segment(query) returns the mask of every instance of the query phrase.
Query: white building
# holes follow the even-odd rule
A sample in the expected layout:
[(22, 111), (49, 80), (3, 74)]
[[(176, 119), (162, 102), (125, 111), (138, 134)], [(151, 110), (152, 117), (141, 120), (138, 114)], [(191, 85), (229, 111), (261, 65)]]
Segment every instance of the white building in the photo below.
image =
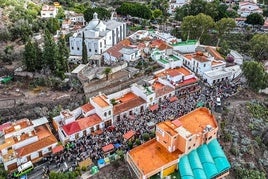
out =
[(41, 12), (41, 18), (55, 18), (58, 12), (58, 9), (54, 6), (47, 5), (43, 5)]
[(257, 4), (250, 2), (239, 2), (239, 8), (237, 12), (241, 17), (246, 17), (251, 14), (254, 13), (258, 13), (262, 14), (263, 12), (263, 11)]
[(17, 121), (13, 123), (9, 126), (3, 129), (4, 137), (4, 141), (0, 146), (1, 155), (0, 156), (5, 169), (9, 171), (17, 169), (17, 167), (29, 161), (35, 162), (40, 160), (45, 155), (52, 152), (52, 149), (59, 143), (55, 137), (52, 133), (50, 127), (49, 127), (47, 118), (44, 117), (42, 118), (30, 121), (29, 119), (22, 119)]
[(86, 47), (87, 49), (87, 53), (89, 57), (96, 54), (101, 54), (109, 48), (113, 46), (126, 37), (126, 24), (112, 19), (105, 22), (99, 19), (97, 13), (93, 13), (93, 18), (84, 29), (74, 34), (69, 38), (70, 46), (70, 55), (73, 56), (81, 56), (82, 54), (82, 41), (83, 35), (84, 33)]
[(242, 65), (243, 63), (243, 56), (236, 51), (235, 50), (231, 50), (230, 53), (230, 54), (234, 59), (234, 63), (239, 64), (237, 65)]
[(203, 79), (206, 80), (209, 85), (212, 85), (219, 82), (227, 80), (231, 81), (238, 77), (238, 76), (242, 74), (242, 70), (241, 70), (240, 66), (236, 65), (235, 66), (227, 67), (223, 69), (212, 70), (210, 71), (204, 72)]
[(168, 13), (170, 14), (174, 14), (177, 7), (178, 8), (179, 8), (186, 4), (190, 2), (189, 0), (170, 0), (169, 2), (169, 6)]

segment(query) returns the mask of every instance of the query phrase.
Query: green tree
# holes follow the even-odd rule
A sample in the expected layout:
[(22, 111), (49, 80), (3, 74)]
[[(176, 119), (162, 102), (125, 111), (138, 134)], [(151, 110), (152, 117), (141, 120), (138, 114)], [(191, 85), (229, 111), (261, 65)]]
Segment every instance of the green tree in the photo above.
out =
[(45, 33), (44, 42), (43, 55), (43, 59), (45, 63), (45, 66), (49, 68), (53, 73), (57, 71), (59, 66), (59, 64), (57, 60), (59, 55), (58, 56), (58, 51), (57, 46), (53, 38), (52, 34), (48, 31), (46, 29)]
[(64, 72), (68, 71), (68, 64), (69, 52), (67, 47), (66, 44), (65, 40), (63, 36), (61, 36), (58, 41), (57, 45), (58, 45), (59, 56), (58, 57), (59, 64), (58, 73), (57, 71), (58, 75), (57, 76), (61, 77), (63, 80), (64, 76)]
[(218, 38), (217, 45), (216, 44), (217, 48), (219, 44), (221, 39), (223, 38), (221, 37), (225, 34), (223, 33), (227, 33), (231, 30), (236, 27), (236, 23), (235, 23), (234, 19), (230, 18), (222, 18), (222, 19), (216, 22), (215, 26), (218, 33), (217, 34)]
[(253, 36), (253, 37), (250, 41), (250, 48), (251, 46), (250, 52), (253, 57), (258, 60), (267, 60), (268, 58), (268, 34), (257, 34)]
[(95, 12), (98, 14), (98, 18), (103, 20), (104, 19), (109, 19), (111, 15), (111, 13), (106, 9), (102, 7), (98, 7), (94, 8), (89, 8), (84, 11), (84, 17), (86, 22), (89, 22), (91, 19), (92, 21), (93, 15)]
[(254, 26), (256, 25), (258, 26), (262, 26), (264, 23), (264, 19), (262, 15), (258, 13), (253, 13), (249, 15), (248, 15), (246, 19), (245, 23), (250, 24)]
[(61, 20), (65, 19), (65, 15), (64, 10), (61, 6), (59, 9), (58, 7), (58, 12), (56, 16), (56, 19), (61, 19)]
[(110, 67), (106, 67), (103, 72), (106, 76), (106, 80), (110, 79), (109, 78), (109, 74), (113, 71), (112, 70)]
[(161, 16), (162, 16), (162, 11), (160, 9), (156, 9), (152, 11), (152, 15), (154, 19), (155, 17), (155, 19)]
[(187, 38), (188, 40), (190, 36), (193, 39), (198, 39), (200, 42), (200, 40), (204, 34), (208, 32), (215, 24), (212, 18), (209, 16), (202, 13), (199, 14), (195, 16), (187, 16), (183, 18), (183, 21), (181, 27), (184, 37), (187, 33)]
[(55, 34), (56, 34), (57, 30), (61, 29), (60, 28), (60, 25), (58, 19), (54, 18), (49, 18), (47, 21), (46, 26), (50, 33)]
[(84, 64), (88, 63), (88, 59), (87, 48), (85, 43), (85, 39), (84, 34), (83, 32), (82, 43), (82, 63)]
[(36, 70), (41, 70), (45, 65), (45, 61), (44, 63), (41, 47), (40, 49), (39, 44), (36, 40), (33, 45), (34, 45), (36, 56), (36, 62), (35, 66)]
[(126, 15), (130, 15), (134, 17), (139, 17), (145, 19), (151, 19), (152, 15), (151, 9), (149, 9), (146, 5), (138, 3), (134, 3), (124, 2), (121, 6), (116, 9), (116, 11), (118, 14), (126, 16)]
[(265, 71), (263, 64), (259, 62), (255, 61), (246, 61), (248, 62), (244, 62), (242, 68), (243, 74), (244, 74), (246, 79), (247, 79), (248, 86), (253, 90), (257, 92), (261, 89), (266, 89), (264, 88), (268, 87), (268, 73), (266, 72)]
[(24, 63), (26, 67), (27, 71), (34, 72), (36, 69), (36, 64), (38, 63), (36, 54), (37, 55), (35, 47), (33, 43), (29, 40), (25, 46), (25, 49), (23, 55), (24, 59)]

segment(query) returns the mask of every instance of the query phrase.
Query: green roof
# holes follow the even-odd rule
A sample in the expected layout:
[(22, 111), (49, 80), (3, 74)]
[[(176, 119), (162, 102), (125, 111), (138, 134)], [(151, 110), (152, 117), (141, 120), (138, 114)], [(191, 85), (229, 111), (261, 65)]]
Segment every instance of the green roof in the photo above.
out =
[(220, 145), (216, 139), (214, 139), (208, 144), (204, 144), (196, 149), (191, 151), (188, 155), (185, 155), (180, 159), (179, 164), (179, 171), (182, 179), (194, 178), (203, 179), (209, 179), (215, 177), (221, 173), (222, 173), (230, 169), (230, 164), (227, 159)]
[(173, 46), (178, 46), (189, 45), (193, 45), (197, 43), (199, 41), (195, 40), (188, 40), (186, 41), (178, 42), (174, 44), (170, 44)]

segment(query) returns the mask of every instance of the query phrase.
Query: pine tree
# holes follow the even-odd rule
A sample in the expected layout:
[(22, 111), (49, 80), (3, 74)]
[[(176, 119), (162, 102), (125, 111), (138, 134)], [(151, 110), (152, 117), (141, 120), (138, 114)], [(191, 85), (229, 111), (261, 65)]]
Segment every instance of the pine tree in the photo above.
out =
[(59, 54), (58, 58), (59, 66), (58, 72), (61, 78), (65, 77), (63, 76), (64, 72), (68, 71), (68, 62), (69, 52), (67, 47), (66, 44), (64, 37), (62, 35), (59, 40), (57, 44), (58, 46)]
[(85, 42), (84, 32), (83, 34), (82, 41), (82, 63), (85, 64), (88, 62), (88, 57), (87, 50)]
[(37, 65), (36, 58), (36, 48), (35, 50), (34, 46), (31, 41), (28, 41), (26, 45), (25, 46), (25, 50), (23, 54), (24, 59), (24, 63), (26, 67), (27, 71), (33, 72), (35, 71), (36, 63)]
[(49, 68), (53, 73), (59, 68), (59, 64), (57, 58), (58, 60), (58, 49), (56, 43), (54, 41), (53, 37), (50, 33), (50, 32), (46, 30), (45, 33), (44, 44), (43, 55), (43, 59), (45, 63), (45, 66)]
[(42, 51), (40, 47), (39, 46), (38, 42), (36, 41), (35, 40), (34, 44), (33, 44), (36, 52), (36, 56), (35, 56), (36, 58), (36, 62), (35, 66), (36, 70), (41, 70), (45, 65), (44, 61), (43, 60)]

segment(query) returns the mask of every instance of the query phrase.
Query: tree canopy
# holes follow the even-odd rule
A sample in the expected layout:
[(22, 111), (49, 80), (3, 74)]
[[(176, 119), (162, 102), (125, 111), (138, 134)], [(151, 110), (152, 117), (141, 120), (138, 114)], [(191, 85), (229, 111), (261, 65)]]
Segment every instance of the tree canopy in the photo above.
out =
[(128, 15), (135, 17), (138, 17), (146, 19), (151, 19), (152, 15), (152, 13), (151, 11), (146, 5), (138, 3), (134, 3), (124, 2), (121, 6), (116, 9), (116, 12), (119, 14), (127, 16)]
[(231, 30), (236, 27), (236, 24), (234, 19), (230, 18), (222, 18), (222, 19), (216, 22), (215, 27), (218, 33), (217, 32), (218, 38), (217, 46), (218, 46), (222, 37), (224, 33), (228, 33)]
[(199, 14), (195, 16), (187, 16), (183, 18), (183, 21), (181, 25), (182, 32), (185, 38), (187, 35), (187, 39), (196, 39), (200, 40), (203, 35), (208, 32), (208, 30), (212, 28), (215, 24), (213, 19), (209, 16), (202, 13)]
[(180, 21), (183, 20), (184, 17), (192, 15), (194, 16), (199, 14), (202, 13), (203, 13), (210, 16), (216, 21), (217, 21), (225, 17), (225, 18), (229, 17), (232, 18), (237, 16), (237, 14), (234, 10), (230, 9), (229, 10), (227, 5), (222, 3), (218, 0), (216, 0), (212, 2), (208, 2), (201, 0), (192, 0), (191, 3), (183, 5), (182, 7), (176, 9), (175, 15), (175, 19)]
[(250, 52), (254, 59), (255, 58), (257, 60), (267, 60), (268, 58), (268, 34), (257, 34), (253, 36), (253, 37), (250, 41)]
[(248, 15), (246, 19), (245, 23), (250, 24), (254, 26), (254, 25), (258, 25), (262, 26), (264, 23), (264, 19), (262, 15), (258, 13), (253, 13), (249, 15)]
[(111, 13), (106, 9), (101, 7), (97, 7), (95, 8), (89, 8), (84, 11), (84, 17), (86, 22), (88, 22), (92, 20), (94, 12), (95, 14), (95, 11), (98, 15), (98, 18), (103, 20), (105, 19), (109, 19), (111, 15)]
[(246, 61), (248, 62), (244, 62), (242, 68), (243, 73), (245, 76), (247, 80), (248, 86), (253, 90), (257, 92), (262, 89), (266, 89), (264, 88), (268, 87), (268, 73), (266, 72), (265, 71), (263, 64), (259, 62), (255, 61)]

